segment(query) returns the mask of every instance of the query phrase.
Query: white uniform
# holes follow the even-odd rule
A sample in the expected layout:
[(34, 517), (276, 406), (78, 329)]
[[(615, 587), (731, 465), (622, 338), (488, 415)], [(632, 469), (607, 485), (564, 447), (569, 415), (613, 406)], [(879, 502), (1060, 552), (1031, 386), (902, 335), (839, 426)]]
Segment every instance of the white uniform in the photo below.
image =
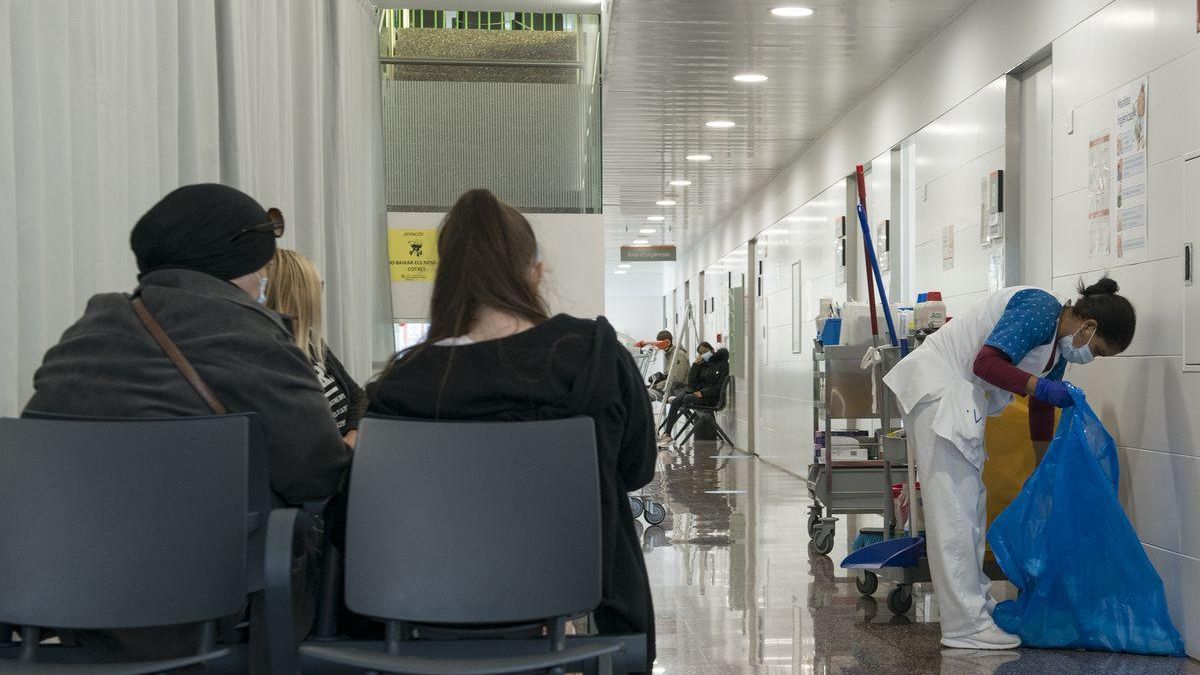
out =
[[(995, 626), (986, 608), (989, 581), (982, 571), (986, 524), (986, 492), (981, 478), (985, 458), (984, 437), (986, 417), (1002, 413), (1014, 396), (981, 380), (973, 374), (974, 359), (996, 326), (1013, 296), (1026, 287), (1015, 287), (996, 292), (969, 310), (957, 315), (899, 363), (883, 379), (902, 407), (905, 429), (915, 446), (926, 525), (928, 558), (934, 587), (938, 595), (943, 638), (954, 638), (970, 635)], [(1044, 374), (1054, 349), (1054, 340), (1031, 349), (1016, 367), (1029, 373)]]

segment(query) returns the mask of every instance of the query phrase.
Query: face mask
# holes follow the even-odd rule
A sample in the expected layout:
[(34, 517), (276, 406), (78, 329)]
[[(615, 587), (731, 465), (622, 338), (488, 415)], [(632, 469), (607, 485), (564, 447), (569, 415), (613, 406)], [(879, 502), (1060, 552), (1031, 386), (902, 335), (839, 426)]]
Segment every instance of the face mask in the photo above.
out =
[(256, 302), (261, 305), (265, 305), (267, 300), (266, 291), (268, 284), (268, 277), (262, 275), (259, 279), (259, 293), (256, 299)]
[(1075, 334), (1062, 337), (1059, 341), (1059, 350), (1063, 357), (1066, 361), (1073, 364), (1084, 365), (1093, 361), (1095, 357), (1090, 349), (1090, 344), (1096, 335), (1094, 329), (1092, 335), (1084, 346), (1077, 348), (1073, 345), (1074, 339), (1084, 328), (1080, 328)]
[(706, 353), (701, 354), (701, 359), (702, 357), (703, 361), (707, 362), (711, 359), (713, 355), (712, 352), (704, 352)]

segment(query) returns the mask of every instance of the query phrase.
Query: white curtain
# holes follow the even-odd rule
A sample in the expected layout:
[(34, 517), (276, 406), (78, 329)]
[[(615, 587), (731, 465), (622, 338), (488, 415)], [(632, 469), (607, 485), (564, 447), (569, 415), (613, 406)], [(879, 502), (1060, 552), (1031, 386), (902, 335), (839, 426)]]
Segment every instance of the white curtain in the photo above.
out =
[(374, 10), (359, 0), (228, 2), (224, 0), (0, 0), (0, 317), (0, 415), (17, 414), (31, 393), (33, 373), (42, 357), (95, 293), (132, 289), (137, 273), (127, 241), (134, 221), (160, 197), (181, 184), (212, 181), (238, 186), (265, 204), (282, 207), (289, 222), (288, 244), (315, 259), (326, 277), (331, 344), (356, 376), (365, 378), (390, 349), (377, 44)]

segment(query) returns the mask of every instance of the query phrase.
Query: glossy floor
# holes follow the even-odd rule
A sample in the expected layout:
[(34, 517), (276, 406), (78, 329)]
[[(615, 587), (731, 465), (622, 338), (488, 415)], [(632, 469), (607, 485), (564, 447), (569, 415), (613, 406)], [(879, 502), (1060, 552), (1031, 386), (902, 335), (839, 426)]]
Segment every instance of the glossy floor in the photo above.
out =
[(640, 522), (657, 615), (658, 657), (654, 673), (712, 673), (899, 674), (903, 673), (980, 674), (1138, 673), (1200, 675), (1200, 663), (1190, 660), (1026, 649), (1000, 653), (941, 650), (934, 595), (919, 587), (910, 613), (895, 617), (886, 606), (887, 587), (882, 585), (872, 598), (861, 598), (851, 576), (834, 564), (846, 554), (850, 532), (867, 521), (844, 516), (839, 518), (835, 549), (827, 557), (811, 550), (805, 522), (810, 500), (803, 480), (745, 454), (703, 442), (691, 448), (662, 450), (660, 472), (644, 493), (666, 502), (668, 516), (659, 527)]

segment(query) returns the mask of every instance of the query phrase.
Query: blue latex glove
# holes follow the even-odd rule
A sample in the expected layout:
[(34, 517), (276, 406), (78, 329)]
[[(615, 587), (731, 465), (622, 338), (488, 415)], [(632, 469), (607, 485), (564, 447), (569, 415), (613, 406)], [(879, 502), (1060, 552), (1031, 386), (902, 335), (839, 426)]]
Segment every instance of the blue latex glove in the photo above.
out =
[(1067, 408), (1074, 405), (1074, 400), (1069, 390), (1068, 383), (1043, 378), (1039, 378), (1035, 390), (1035, 398), (1059, 408)]

